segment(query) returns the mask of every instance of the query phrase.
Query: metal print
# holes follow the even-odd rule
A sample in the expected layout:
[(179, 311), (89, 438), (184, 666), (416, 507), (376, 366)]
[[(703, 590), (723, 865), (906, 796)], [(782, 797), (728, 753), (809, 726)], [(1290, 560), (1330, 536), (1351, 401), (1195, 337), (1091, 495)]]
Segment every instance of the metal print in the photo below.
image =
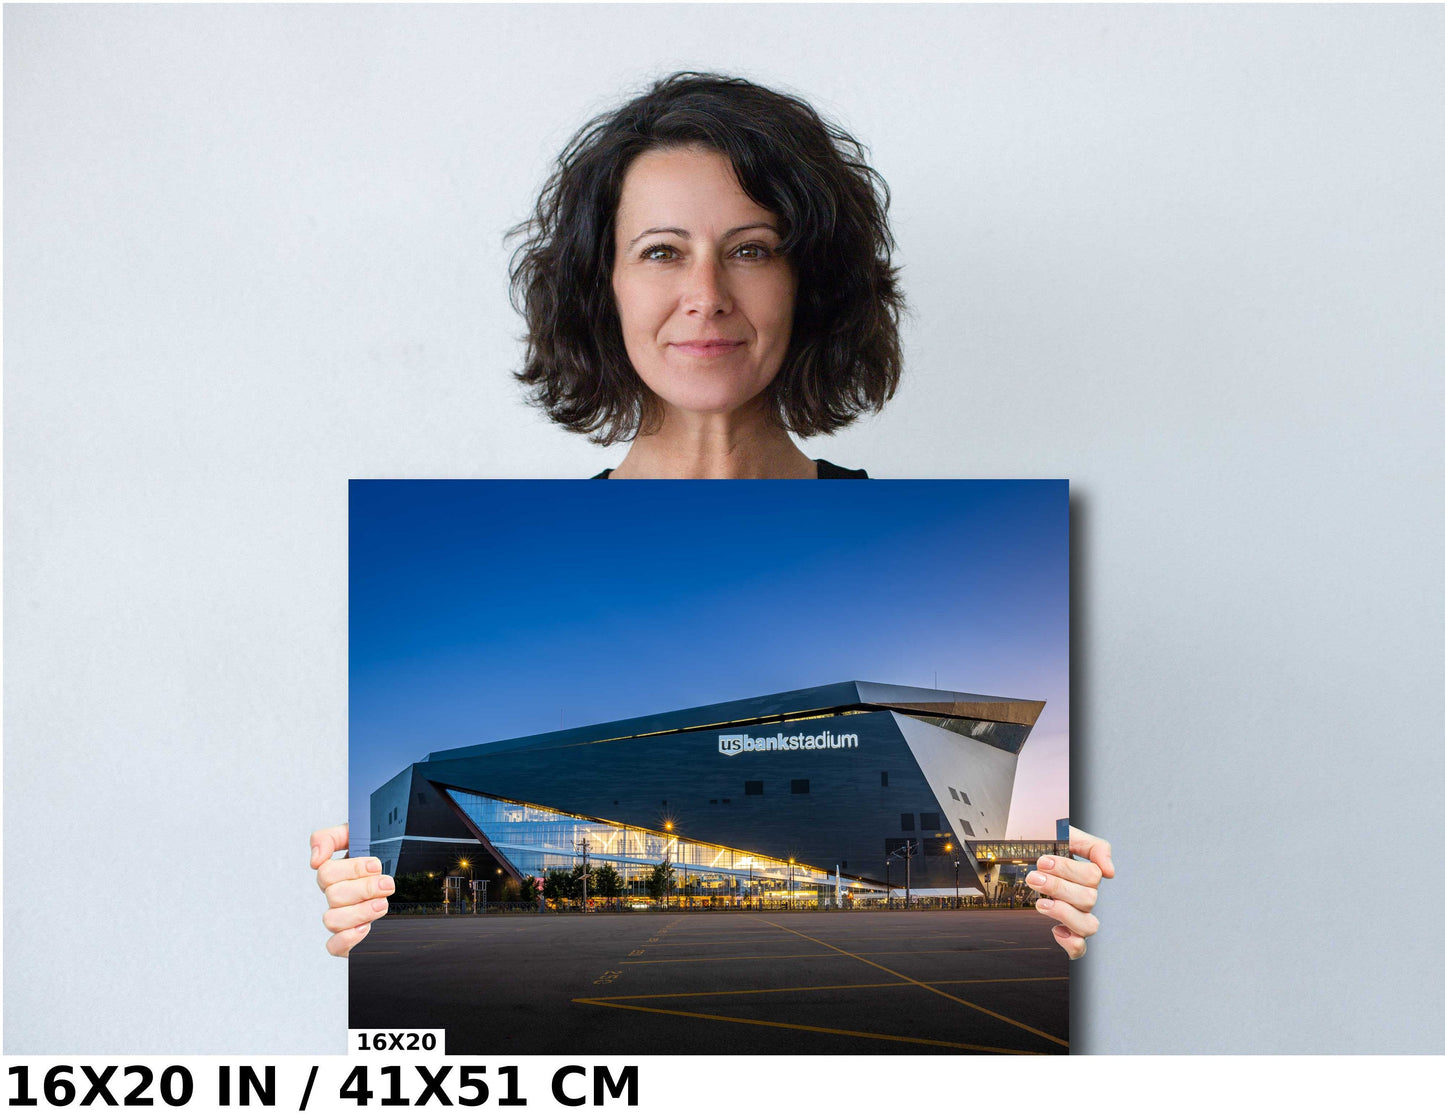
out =
[(630, 482), (355, 481), (351, 493), (351, 788), (354, 855), (372, 855), (395, 886), (389, 912), (350, 955), (351, 1027), (438, 1032), (450, 1053), (510, 1054), (1068, 1052), (1068, 962), (1024, 877), (1040, 858), (1068, 856), (1068, 489), (1066, 481)]

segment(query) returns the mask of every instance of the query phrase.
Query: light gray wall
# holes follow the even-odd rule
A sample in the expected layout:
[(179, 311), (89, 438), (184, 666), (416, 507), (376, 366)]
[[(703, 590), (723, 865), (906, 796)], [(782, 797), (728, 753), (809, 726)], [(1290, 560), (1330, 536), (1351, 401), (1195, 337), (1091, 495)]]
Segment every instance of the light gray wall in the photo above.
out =
[[(1436, 700), (1445, 673), (1441, 530), (1445, 198), (1445, 10), (1431, 7), (433, 8), (7, 7), (5, 17), (5, 944), (7, 1052), (320, 1052), (343, 1047), (345, 968), (322, 955), (319, 897), (304, 866), (306, 832), (345, 813), (346, 478), (385, 476), (581, 477), (619, 459), (525, 412), (509, 382), (519, 326), (506, 304), (504, 230), (522, 217), (551, 157), (578, 122), (652, 76), (680, 67), (720, 68), (799, 91), (865, 138), (889, 182), (911, 317), (906, 385), (886, 413), (810, 450), (882, 477), (1071, 477), (1076, 515), (1075, 822), (1114, 840), (1121, 874), (1100, 910), (1106, 929), (1076, 973), (1078, 1048), (1093, 1051), (1412, 1051), (1445, 1049), (1433, 867), (1445, 780)], [(1393, 880), (1340, 879), (1339, 868), (1402, 868)]]

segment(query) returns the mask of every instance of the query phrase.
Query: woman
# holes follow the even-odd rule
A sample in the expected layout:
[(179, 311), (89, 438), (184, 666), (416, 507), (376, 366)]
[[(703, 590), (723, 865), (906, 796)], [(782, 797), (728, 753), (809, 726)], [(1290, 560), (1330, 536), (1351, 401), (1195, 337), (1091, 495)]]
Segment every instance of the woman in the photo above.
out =
[(820, 470), (791, 440), (835, 431), (892, 397), (902, 368), (897, 321), (903, 305), (889, 258), (893, 245), (886, 218), (887, 192), (856, 141), (822, 121), (809, 105), (740, 80), (681, 73), (665, 80), (644, 96), (585, 126), (563, 153), (528, 225), (511, 274), (514, 302), (528, 321), (527, 353), (519, 378), (554, 421), (604, 444), (630, 440), (629, 452), (611, 477), (817, 478)]
[[(525, 362), (517, 376), (554, 421), (601, 444), (629, 442), (621, 464), (600, 478), (866, 478), (804, 454), (792, 438), (831, 433), (891, 399), (902, 371), (898, 321), (903, 305), (892, 268), (887, 189), (857, 141), (796, 99), (736, 78), (683, 72), (662, 80), (644, 95), (586, 125), (565, 149), (528, 222), (516, 232), (525, 238), (512, 262), (512, 299), (529, 324)], [(375, 858), (329, 859), (349, 843), (345, 825), (313, 833), (311, 863), (328, 900), (329, 952), (344, 957), (385, 911), (394, 885)], [(1060, 945), (1075, 959), (1099, 924), (1091, 913), (1100, 879), (1114, 875), (1108, 843), (1073, 829), (1069, 846), (1085, 861), (1044, 858), (1030, 877)]]

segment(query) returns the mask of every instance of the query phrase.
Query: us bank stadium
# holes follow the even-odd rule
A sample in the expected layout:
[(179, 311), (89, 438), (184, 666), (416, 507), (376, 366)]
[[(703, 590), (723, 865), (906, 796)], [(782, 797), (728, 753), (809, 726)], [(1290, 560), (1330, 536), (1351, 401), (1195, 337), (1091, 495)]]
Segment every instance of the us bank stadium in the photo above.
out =
[(583, 852), (590, 864), (612, 864), (630, 890), (638, 890), (654, 867), (667, 859), (683, 883), (700, 892), (738, 898), (782, 893), (820, 897), (904, 885), (917, 892), (988, 891), (977, 851), (1004, 840), (1018, 757), (1045, 704), (1039, 701), (852, 681), (436, 752), (409, 766), (372, 794), (370, 850), (393, 876), (456, 866), (459, 851), (475, 854), (469, 864), (507, 878), (544, 876), (549, 869), (574, 867)]

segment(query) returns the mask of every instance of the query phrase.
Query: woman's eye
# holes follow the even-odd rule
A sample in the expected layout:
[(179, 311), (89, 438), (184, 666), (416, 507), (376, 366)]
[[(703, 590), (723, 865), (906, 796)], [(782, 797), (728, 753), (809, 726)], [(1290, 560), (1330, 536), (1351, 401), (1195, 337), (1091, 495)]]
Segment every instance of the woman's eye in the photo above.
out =
[(773, 253), (765, 246), (758, 243), (749, 243), (735, 249), (735, 254), (743, 259), (756, 260), (768, 259)]
[(676, 257), (676, 252), (671, 246), (663, 245), (653, 245), (643, 251), (642, 256), (644, 260), (663, 261), (670, 261)]

